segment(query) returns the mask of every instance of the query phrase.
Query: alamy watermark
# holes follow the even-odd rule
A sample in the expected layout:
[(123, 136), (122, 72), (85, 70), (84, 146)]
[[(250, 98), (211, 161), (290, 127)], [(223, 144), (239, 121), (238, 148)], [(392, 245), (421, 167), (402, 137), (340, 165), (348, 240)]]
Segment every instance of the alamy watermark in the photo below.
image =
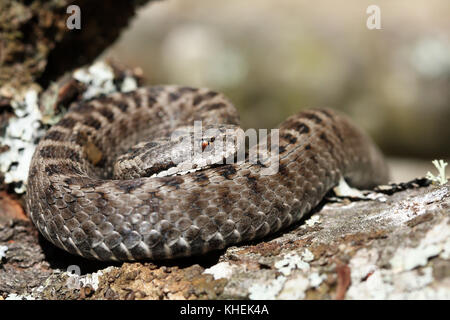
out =
[[(279, 168), (279, 129), (270, 129), (270, 139), (267, 129), (259, 129), (258, 131), (252, 128), (245, 131), (238, 127), (230, 126), (214, 127), (208, 126), (204, 131), (202, 121), (195, 121), (193, 128), (188, 135), (184, 130), (177, 130), (172, 133), (171, 137), (171, 141), (179, 141), (177, 147), (172, 149), (171, 154), (171, 159), (174, 164), (189, 163), (204, 166), (215, 164), (240, 164), (246, 162), (257, 165), (261, 167), (260, 175), (272, 175), (277, 173)], [(246, 143), (249, 147), (247, 152)]]
[[(366, 25), (369, 30), (381, 29), (381, 8), (377, 5), (369, 5), (366, 10), (366, 13), (369, 15), (366, 21)], [(67, 7), (66, 13), (71, 15), (66, 19), (66, 25), (69, 30), (81, 29), (81, 8), (77, 5), (71, 5)]]
[(76, 265), (69, 265), (66, 270), (68, 277), (66, 281), (66, 284), (69, 289), (79, 290), (83, 287), (89, 286), (95, 289), (98, 285), (98, 274), (95, 273), (91, 274), (87, 274), (83, 276), (81, 274), (81, 270), (80, 266)]
[(370, 15), (369, 16), (366, 21), (366, 25), (369, 30), (380, 29), (381, 29), (381, 10), (379, 6), (377, 5), (369, 5), (366, 10), (366, 13)]
[(66, 23), (66, 25), (69, 30), (77, 29), (81, 29), (81, 10), (79, 6), (77, 5), (71, 5), (67, 7), (66, 13), (71, 15), (67, 18)]

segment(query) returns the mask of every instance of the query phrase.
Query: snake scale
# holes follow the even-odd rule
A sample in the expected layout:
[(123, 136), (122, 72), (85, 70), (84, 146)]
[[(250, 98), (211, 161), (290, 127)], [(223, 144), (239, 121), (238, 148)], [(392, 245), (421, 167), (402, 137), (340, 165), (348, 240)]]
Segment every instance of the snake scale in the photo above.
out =
[(245, 162), (209, 166), (193, 172), (164, 176), (144, 176), (122, 179), (113, 176), (114, 160), (137, 143), (168, 136), (173, 129), (200, 120), (204, 125), (225, 124), (239, 125), (239, 118), (236, 110), (226, 97), (211, 90), (177, 86), (152, 86), (125, 93), (114, 93), (74, 104), (60, 121), (49, 129), (36, 148), (30, 167), (26, 203), (32, 220), (42, 234), (55, 245), (71, 253), (92, 259), (109, 260), (167, 259), (201, 254), (244, 241), (261, 238), (284, 228), (299, 220), (322, 200), (326, 193), (344, 177), (352, 186), (368, 188), (386, 182), (388, 175), (386, 164), (379, 150), (370, 138), (344, 116), (327, 109), (308, 110), (290, 117), (279, 126), (278, 171), (271, 175), (261, 175), (266, 164)]

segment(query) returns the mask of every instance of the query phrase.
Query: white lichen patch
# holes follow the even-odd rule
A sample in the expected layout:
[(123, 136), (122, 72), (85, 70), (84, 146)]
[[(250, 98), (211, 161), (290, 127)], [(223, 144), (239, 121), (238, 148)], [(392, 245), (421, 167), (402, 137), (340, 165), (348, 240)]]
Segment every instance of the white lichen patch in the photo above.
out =
[(80, 282), (83, 287), (89, 285), (94, 289), (92, 290), (97, 290), (99, 285), (99, 277), (103, 275), (103, 273), (102, 271), (98, 271), (98, 272), (90, 274), (84, 275), (86, 276), (81, 276), (79, 279)]
[(308, 277), (309, 285), (310, 287), (315, 288), (319, 287), (324, 280), (326, 279), (326, 275), (324, 274), (322, 274), (322, 275), (317, 272), (312, 272), (314, 273), (310, 273)]
[(276, 269), (284, 275), (286, 276), (290, 275), (292, 271), (297, 269), (305, 272), (309, 271), (310, 267), (310, 266), (307, 262), (303, 261), (301, 257), (295, 253), (287, 253), (289, 254), (285, 254), (283, 258), (275, 263), (274, 265)]
[(411, 270), (419, 266), (425, 266), (427, 263), (429, 258), (437, 256), (441, 254), (444, 259), (448, 259), (450, 248), (450, 226), (448, 223), (448, 219), (435, 226), (428, 232), (417, 247), (413, 248), (399, 248), (390, 260), (390, 263), (394, 271), (398, 272), (406, 270)]
[(394, 283), (396, 291), (405, 292), (413, 292), (421, 289), (425, 287), (433, 282), (432, 267), (428, 267), (427, 268), (423, 268), (420, 272), (414, 271), (403, 272), (395, 276), (391, 281)]
[(431, 266), (420, 270), (413, 270), (400, 273), (394, 273), (390, 270), (386, 269), (379, 269), (363, 281), (357, 282), (353, 282), (346, 295), (347, 299), (397, 299), (401, 300), (410, 299), (450, 299), (450, 290), (444, 286), (433, 288), (432, 284), (434, 280)]
[(6, 246), (0, 246), (0, 264), (3, 258), (5, 258), (6, 254), (7, 250), (8, 252), (8, 247)]
[(436, 288), (432, 287), (436, 282), (433, 277), (433, 271), (432, 267), (416, 268), (427, 264), (428, 258), (441, 254), (441, 259), (449, 246), (449, 240), (448, 219), (429, 231), (421, 243), (417, 248), (401, 248), (397, 250), (390, 262), (392, 268), (381, 268), (376, 265), (379, 258), (379, 252), (375, 249), (360, 249), (353, 257), (349, 263), (351, 274), (351, 285), (346, 294), (346, 299), (448, 299), (450, 296), (450, 287), (445, 288), (442, 283)]
[(35, 298), (29, 295), (18, 295), (14, 293), (10, 293), (5, 299), (6, 300), (35, 300)]
[(276, 299), (278, 294), (282, 290), (283, 286), (286, 281), (286, 277), (282, 276), (278, 276), (277, 278), (273, 280), (268, 283), (257, 283), (253, 285), (249, 289), (249, 298), (252, 300), (272, 300)]
[(209, 268), (205, 269), (203, 273), (213, 275), (213, 276), (215, 280), (223, 278), (230, 279), (232, 275), (233, 271), (232, 265), (230, 263), (226, 262), (221, 262)]
[(308, 289), (310, 285), (310, 281), (304, 275), (299, 275), (295, 277), (286, 281), (285, 282), (282, 289), (279, 293), (277, 297), (279, 299), (288, 300), (301, 299), (305, 298), (305, 293), (307, 289)]
[(314, 260), (314, 255), (309, 249), (305, 249), (302, 253), (302, 260), (306, 262), (310, 262)]
[(111, 271), (115, 267), (108, 267), (108, 268), (101, 270), (97, 272), (84, 275), (80, 276), (72, 273), (66, 272), (68, 274), (68, 278), (67, 282), (68, 286), (71, 286), (78, 289), (82, 287), (88, 286), (92, 287), (94, 291), (98, 289), (99, 284), (100, 280), (99, 280), (102, 275)]
[(369, 276), (369, 275), (374, 273), (378, 268), (376, 265), (376, 263), (379, 257), (379, 253), (374, 249), (369, 249), (363, 248), (358, 250), (351, 260), (349, 266), (351, 271), (351, 275), (352, 283), (358, 283)]
[(9, 149), (0, 154), (0, 170), (4, 175), (6, 184), (16, 183), (15, 192), (20, 194), (25, 192), (29, 167), (35, 147), (34, 141), (41, 137), (45, 132), (41, 127), (41, 115), (38, 105), (38, 93), (35, 89), (31, 89), (25, 93), (23, 101), (11, 101), (11, 105), (16, 116), (9, 119), (4, 136), (0, 136), (0, 145), (9, 147)]
[(309, 275), (297, 272), (289, 277), (282, 275), (268, 282), (259, 282), (249, 287), (249, 298), (253, 300), (268, 299), (268, 300), (279, 299), (303, 299), (306, 295), (306, 291), (310, 288), (315, 288), (319, 286), (327, 276), (321, 275), (317, 272), (310, 273)]
[(353, 281), (346, 294), (346, 299), (388, 299), (389, 294), (393, 292), (393, 286), (385, 277), (384, 271), (380, 270), (377, 270), (370, 275), (365, 281), (360, 280), (357, 282)]
[(369, 216), (365, 219), (370, 220), (382, 221), (393, 226), (399, 226), (410, 220), (433, 210), (434, 208), (432, 203), (442, 201), (443, 198), (448, 195), (448, 188), (442, 187), (427, 193), (419, 195), (393, 204), (390, 208), (383, 210), (375, 215)]
[(312, 217), (305, 221), (305, 224), (301, 227), (306, 227), (306, 226), (310, 227), (314, 227), (313, 226), (320, 223), (320, 216), (318, 215), (313, 215)]
[(315, 288), (319, 286), (327, 276), (321, 275), (316, 271), (312, 272), (310, 266), (306, 261), (311, 261), (314, 259), (314, 255), (307, 249), (300, 255), (294, 252), (286, 253), (281, 260), (275, 262), (274, 266), (281, 274), (274, 279), (269, 281), (265, 280), (260, 280), (256, 283), (251, 285), (248, 290), (250, 299), (301, 299), (305, 298), (306, 292), (309, 288)]
[[(77, 70), (73, 73), (73, 77), (77, 80), (85, 84), (87, 89), (83, 94), (83, 99), (88, 99), (92, 98), (101, 94), (108, 94), (117, 91), (116, 87), (114, 83), (114, 72), (111, 66), (109, 66), (105, 61), (99, 61), (87, 68), (81, 68)], [(125, 89), (129, 89), (130, 86), (127, 84)]]

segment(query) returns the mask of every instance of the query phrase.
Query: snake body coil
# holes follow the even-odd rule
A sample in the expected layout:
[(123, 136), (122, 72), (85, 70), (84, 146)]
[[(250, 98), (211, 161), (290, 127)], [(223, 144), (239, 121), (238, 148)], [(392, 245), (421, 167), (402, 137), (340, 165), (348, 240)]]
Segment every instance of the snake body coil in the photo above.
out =
[(387, 169), (381, 154), (371, 140), (346, 118), (330, 110), (310, 110), (290, 117), (279, 126), (279, 168), (275, 175), (261, 175), (265, 164), (249, 162), (219, 165), (182, 175), (158, 177), (154, 176), (120, 180), (112, 177), (115, 159), (134, 145), (144, 139), (151, 141), (153, 137), (169, 136), (174, 127), (193, 124), (198, 119), (206, 125), (221, 124), (238, 124), (238, 115), (231, 103), (221, 94), (205, 89), (170, 86), (156, 86), (125, 93), (116, 93), (74, 105), (58, 124), (54, 125), (40, 142), (32, 159), (28, 181), (27, 204), (32, 220), (42, 234), (55, 245), (68, 251), (92, 259), (109, 260), (163, 259), (200, 254), (244, 241), (259, 238), (288, 226), (297, 221), (319, 203), (327, 192), (344, 176), (351, 185), (358, 187), (370, 187), (387, 181)]

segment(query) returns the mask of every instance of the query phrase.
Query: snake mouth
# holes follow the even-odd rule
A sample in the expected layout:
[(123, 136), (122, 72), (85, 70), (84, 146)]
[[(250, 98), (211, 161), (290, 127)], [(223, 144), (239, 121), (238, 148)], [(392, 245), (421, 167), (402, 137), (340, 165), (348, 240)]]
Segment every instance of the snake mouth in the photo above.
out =
[(189, 160), (181, 162), (177, 164), (172, 162), (154, 167), (150, 170), (151, 174), (145, 176), (150, 177), (160, 177), (180, 175), (185, 175), (194, 172), (202, 171), (223, 166), (230, 163), (235, 160), (237, 155), (233, 154), (227, 157), (220, 156), (214, 157), (209, 157), (205, 159), (197, 159), (194, 164)]
[(143, 173), (142, 177), (150, 177), (155, 176), (162, 172), (168, 171), (171, 168), (173, 168), (177, 166), (178, 165), (172, 162), (168, 162), (170, 163), (162, 163), (156, 164), (156, 165), (146, 169), (144, 175)]

